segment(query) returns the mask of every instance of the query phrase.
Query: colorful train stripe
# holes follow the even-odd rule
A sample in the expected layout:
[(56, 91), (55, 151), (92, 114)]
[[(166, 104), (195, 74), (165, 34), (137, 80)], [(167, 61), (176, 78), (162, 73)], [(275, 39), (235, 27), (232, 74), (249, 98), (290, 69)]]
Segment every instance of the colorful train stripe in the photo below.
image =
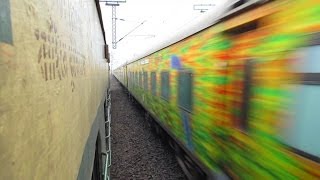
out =
[[(320, 56), (320, 0), (283, 0), (269, 2), (242, 13), (224, 19), (215, 25), (139, 60), (134, 61), (123, 66), (113, 72), (116, 76), (148, 111), (154, 115), (165, 126), (204, 164), (213, 171), (223, 171), (233, 178), (238, 179), (256, 178), (273, 179), (320, 179), (320, 147), (317, 139), (320, 133), (314, 126), (320, 125), (318, 113), (315, 107), (320, 107), (320, 61), (315, 59)], [(309, 97), (308, 102), (299, 96)]]

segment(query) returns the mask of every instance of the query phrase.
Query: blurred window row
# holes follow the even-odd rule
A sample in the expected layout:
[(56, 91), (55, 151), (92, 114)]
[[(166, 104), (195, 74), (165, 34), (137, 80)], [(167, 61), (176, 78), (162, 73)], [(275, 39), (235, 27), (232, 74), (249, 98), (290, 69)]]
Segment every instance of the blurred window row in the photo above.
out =
[[(185, 110), (191, 112), (192, 110), (192, 99), (193, 81), (193, 77), (191, 72), (189, 71), (180, 71), (178, 72), (177, 81), (177, 88), (178, 92), (177, 97), (178, 105)], [(151, 72), (150, 75), (150, 84), (151, 86), (149, 90), (149, 79), (148, 72), (137, 72), (132, 74), (133, 76), (134, 82), (138, 87), (142, 88), (146, 91), (151, 91), (152, 96), (157, 96), (157, 76), (156, 72)], [(160, 97), (167, 101), (170, 101), (170, 75), (169, 71), (162, 71), (160, 74)]]

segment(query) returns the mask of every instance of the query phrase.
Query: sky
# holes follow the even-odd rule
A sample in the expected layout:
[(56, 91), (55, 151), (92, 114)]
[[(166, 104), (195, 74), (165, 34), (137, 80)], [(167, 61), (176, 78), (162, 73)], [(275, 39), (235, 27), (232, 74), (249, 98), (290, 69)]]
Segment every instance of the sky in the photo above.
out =
[[(112, 11), (111, 6), (106, 6), (105, 3), (100, 2), (106, 36), (107, 43), (109, 46), (111, 61), (111, 68), (115, 68), (136, 57), (151, 46), (155, 41), (159, 41), (161, 38), (171, 34), (178, 29), (181, 29), (196, 19), (202, 17), (206, 13), (202, 13), (198, 10), (194, 10), (194, 5), (205, 4), (210, 4), (214, 6), (209, 6), (211, 11), (228, 0), (126, 0), (126, 3), (122, 3), (116, 7), (116, 17), (122, 20), (117, 20), (117, 31), (116, 38), (118, 42), (116, 50), (112, 48)], [(119, 41), (122, 37), (123, 39)]]

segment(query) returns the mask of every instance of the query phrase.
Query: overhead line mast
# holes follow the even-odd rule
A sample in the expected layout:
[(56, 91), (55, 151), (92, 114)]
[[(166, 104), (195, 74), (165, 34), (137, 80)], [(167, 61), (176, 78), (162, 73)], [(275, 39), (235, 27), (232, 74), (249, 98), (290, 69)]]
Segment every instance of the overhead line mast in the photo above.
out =
[(116, 23), (116, 19), (117, 21), (116, 14), (116, 7), (120, 5), (120, 3), (126, 3), (126, 0), (100, 0), (100, 2), (105, 2), (105, 5), (113, 7), (112, 8), (112, 45), (113, 49), (116, 49), (117, 45), (117, 41), (116, 37), (117, 33), (116, 28), (117, 30)]

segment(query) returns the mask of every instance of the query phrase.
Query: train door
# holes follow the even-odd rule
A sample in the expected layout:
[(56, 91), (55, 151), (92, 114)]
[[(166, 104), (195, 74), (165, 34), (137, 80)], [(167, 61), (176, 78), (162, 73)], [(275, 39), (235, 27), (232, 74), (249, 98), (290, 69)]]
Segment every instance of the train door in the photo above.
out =
[[(181, 120), (182, 120), (183, 129), (185, 136), (185, 140), (187, 148), (192, 152), (194, 152), (194, 145), (192, 139), (192, 121), (194, 94), (193, 95), (194, 77), (192, 71), (188, 70), (180, 70), (177, 77), (178, 85), (177, 89), (178, 93), (177, 101), (180, 111)], [(176, 148), (174, 148), (176, 151), (176, 157), (179, 164), (188, 179), (207, 179), (205, 174), (203, 172), (198, 166), (185, 152), (181, 151)]]
[(248, 116), (250, 95), (252, 83), (252, 73), (254, 65), (254, 60), (248, 53), (248, 49), (252, 48), (256, 44), (255, 31), (258, 27), (258, 20), (257, 20), (239, 26), (235, 28), (226, 31), (226, 35), (230, 38), (231, 44), (229, 51), (228, 49), (229, 59), (227, 65), (227, 69), (226, 102), (227, 111), (229, 114), (231, 125), (241, 131), (245, 131), (248, 126)]
[(101, 153), (102, 155), (101, 150), (101, 145), (100, 136), (98, 132), (95, 148), (95, 154), (93, 167), (91, 180), (100, 180), (104, 179), (102, 177), (103, 172), (102, 174), (102, 161), (101, 156), (102, 158)]
[(222, 97), (219, 108), (221, 108), (223, 115), (219, 120), (219, 133), (213, 133), (217, 136), (214, 137), (216, 141), (220, 142), (219, 147), (219, 160), (220, 165), (227, 174), (231, 174), (238, 173), (245, 170), (245, 165), (240, 163), (246, 162), (249, 157), (247, 149), (246, 138), (249, 139), (248, 132), (250, 131), (249, 126), (249, 113), (251, 109), (250, 104), (253, 85), (252, 77), (255, 67), (255, 59), (248, 53), (250, 49), (256, 45), (257, 37), (253, 38), (257, 34), (258, 22), (256, 21), (252, 21), (227, 30), (228, 31), (223, 32), (224, 38), (226, 38), (228, 42), (228, 47), (226, 50), (226, 59), (224, 59), (224, 63), (223, 73), (225, 76), (224, 91), (220, 93)]
[(228, 70), (228, 74), (227, 81), (229, 82), (226, 88), (227, 93), (226, 97), (227, 101), (227, 110), (231, 118), (230, 124), (234, 127), (241, 131), (246, 131), (248, 127), (248, 121), (249, 103), (251, 91), (252, 81), (252, 74), (254, 61), (250, 59), (245, 59), (234, 64), (228, 64), (227, 68)]
[(193, 107), (193, 79), (192, 72), (187, 70), (183, 70), (178, 72), (178, 99), (177, 97), (179, 108), (180, 106), (180, 114), (182, 118), (182, 122), (184, 129), (186, 143), (188, 148), (192, 151), (193, 151), (192, 137), (191, 126), (191, 118)]

